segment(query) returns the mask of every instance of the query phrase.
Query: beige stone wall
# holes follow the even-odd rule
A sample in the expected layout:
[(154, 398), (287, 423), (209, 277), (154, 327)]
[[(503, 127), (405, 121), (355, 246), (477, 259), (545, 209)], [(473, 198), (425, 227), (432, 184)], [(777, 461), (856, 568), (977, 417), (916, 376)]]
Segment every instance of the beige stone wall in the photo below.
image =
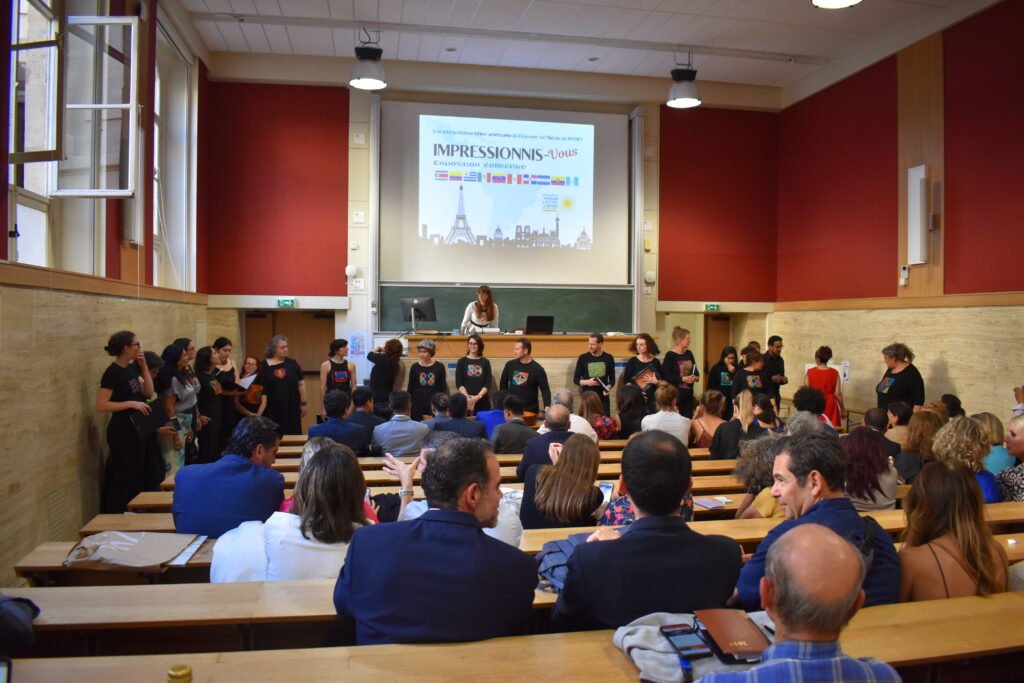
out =
[(784, 337), (787, 370), (792, 383), (782, 391), (788, 397), (800, 384), (804, 364), (813, 362), (813, 353), (819, 345), (830, 345), (836, 361), (849, 360), (851, 364), (851, 381), (846, 390), (847, 405), (864, 410), (875, 405), (874, 387), (885, 370), (880, 350), (892, 341), (902, 341), (916, 353), (915, 364), (924, 376), (927, 401), (936, 400), (944, 393), (953, 393), (960, 397), (968, 413), (988, 411), (1007, 421), (1013, 404), (1012, 388), (1024, 382), (1024, 375), (1019, 356), (1019, 335), (1024, 326), (1024, 306), (999, 307), (894, 309), (890, 310), (854, 310), (803, 312), (777, 312), (769, 315), (768, 332)]
[[(100, 376), (111, 360), (102, 350), (112, 332), (127, 328), (137, 333), (144, 348), (158, 352), (178, 336), (195, 337), (202, 345), (221, 335), (239, 340), (237, 316), (209, 316), (203, 305), (143, 301), (68, 292), (0, 286), (0, 414), (5, 419), (0, 451), (0, 537), (6, 541), (0, 547), (0, 586), (16, 583), (12, 565), (42, 541), (75, 540), (80, 526), (98, 512), (102, 463), (105, 456), (105, 429), (108, 416), (95, 414), (93, 407)], [(201, 337), (203, 329), (210, 338)]]
[(750, 341), (759, 341), (764, 352), (767, 338), (767, 320), (768, 314), (762, 313), (741, 313), (731, 315), (732, 333), (732, 341), (738, 352)]

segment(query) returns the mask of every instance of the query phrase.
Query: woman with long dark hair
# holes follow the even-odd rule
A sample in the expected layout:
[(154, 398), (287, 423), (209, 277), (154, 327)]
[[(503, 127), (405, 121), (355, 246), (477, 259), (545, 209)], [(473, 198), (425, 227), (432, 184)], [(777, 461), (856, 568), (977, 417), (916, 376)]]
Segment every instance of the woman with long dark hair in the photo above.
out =
[(221, 452), (223, 421), (221, 393), (223, 389), (219, 381), (213, 373), (214, 367), (213, 361), (214, 351), (212, 347), (202, 347), (197, 351), (194, 367), (196, 376), (201, 386), (197, 398), (201, 428), (197, 436), (198, 440), (199, 463), (209, 463), (218, 459)]
[(479, 332), (487, 328), (494, 328), (499, 327), (499, 316), (498, 307), (494, 300), (491, 288), (487, 285), (481, 285), (477, 290), (477, 298), (467, 306), (461, 326), (461, 334), (469, 334), (473, 332)]
[(929, 462), (921, 471), (903, 502), (907, 520), (900, 552), (901, 578), (900, 601), (916, 601), (989, 594), (1007, 591), (1008, 560), (1005, 550), (993, 537), (985, 518), (981, 491), (974, 476), (965, 466), (951, 460)]
[(738, 353), (736, 348), (732, 346), (727, 346), (722, 349), (719, 361), (708, 370), (707, 377), (707, 390), (715, 390), (721, 392), (726, 400), (726, 411), (722, 418), (728, 420), (732, 418), (732, 399), (734, 395), (733, 386), (733, 377), (737, 367)]
[(199, 425), (193, 423), (197, 401), (197, 393), (187, 370), (189, 360), (189, 354), (185, 346), (175, 343), (166, 347), (161, 355), (163, 363), (155, 382), (155, 389), (162, 407), (166, 412), (169, 420), (178, 419), (178, 431), (173, 434), (162, 434), (160, 438), (165, 464), (165, 473), (172, 475), (185, 464), (186, 442), (194, 436), (194, 431)]
[(232, 341), (225, 337), (218, 337), (212, 344), (213, 377), (217, 380), (221, 388), (220, 398), (221, 404), (221, 423), (219, 431), (220, 444), (219, 448), (222, 449), (238, 421), (239, 414), (235, 408), (235, 398), (243, 393), (237, 386), (237, 381), (241, 378), (237, 368), (231, 357), (233, 346)]
[(842, 447), (846, 460), (846, 492), (857, 511), (894, 509), (898, 482), (898, 475), (888, 455), (883, 436), (875, 430), (863, 426), (855, 429), (842, 440)]
[(620, 385), (618, 392), (617, 405), (619, 412), (617, 418), (620, 424), (618, 438), (623, 439), (629, 438), (632, 434), (642, 431), (642, 420), (647, 414), (647, 401), (641, 389), (635, 384), (628, 383)]
[(373, 394), (374, 408), (374, 414), (384, 419), (389, 419), (392, 413), (388, 400), (391, 392), (400, 386), (402, 367), (401, 360), (404, 350), (402, 343), (397, 339), (390, 339), (384, 345), (367, 354), (367, 358), (373, 365), (370, 376), (370, 388)]

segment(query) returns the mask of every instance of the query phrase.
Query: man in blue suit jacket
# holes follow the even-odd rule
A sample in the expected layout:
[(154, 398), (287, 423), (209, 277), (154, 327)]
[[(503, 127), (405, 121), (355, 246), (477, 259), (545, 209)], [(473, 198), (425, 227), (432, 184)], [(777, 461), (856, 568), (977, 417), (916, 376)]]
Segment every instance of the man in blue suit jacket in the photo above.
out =
[(351, 400), (348, 394), (340, 390), (335, 389), (328, 392), (323, 399), (324, 409), (328, 419), (325, 423), (311, 426), (308, 431), (308, 437), (324, 437), (329, 438), (339, 444), (349, 446), (358, 457), (365, 457), (370, 455), (370, 442), (371, 436), (364, 427), (349, 422), (343, 419), (351, 404)]
[(468, 411), (468, 401), (465, 394), (456, 393), (451, 396), (448, 407), (449, 419), (437, 422), (433, 427), (433, 431), (448, 431), (456, 433), (463, 437), (487, 439), (486, 427), (478, 421), (465, 419)]
[(572, 434), (569, 430), (570, 420), (570, 413), (564, 405), (555, 404), (548, 408), (544, 423), (549, 429), (546, 433), (537, 435), (526, 442), (523, 456), (517, 467), (517, 477), (520, 481), (524, 480), (527, 470), (534, 465), (552, 465), (549, 453), (549, 446), (553, 443), (565, 443)]
[(266, 521), (278, 508), (283, 500), (284, 476), (272, 469), (282, 432), (276, 423), (266, 417), (246, 417), (239, 422), (227, 443), (222, 457), (214, 463), (189, 465), (176, 473), (172, 510), (177, 532), (217, 537), (247, 521)]
[(552, 619), (562, 628), (576, 629), (617, 628), (651, 612), (691, 613), (697, 609), (723, 608), (732, 595), (742, 562), (742, 550), (735, 540), (722, 536), (702, 535), (690, 529), (680, 516), (680, 503), (691, 486), (692, 463), (686, 447), (675, 437), (665, 432), (652, 430), (631, 441), (624, 451), (620, 487), (626, 491), (635, 508), (637, 519), (620, 534), (610, 527), (602, 527), (593, 536), (609, 542), (592, 542), (578, 546), (568, 560), (565, 583), (552, 614)]
[(481, 527), (495, 527), (501, 498), (499, 466), (486, 441), (462, 438), (446, 442), (433, 454), (420, 482), (431, 508), (417, 520), (361, 527), (352, 537), (334, 593), (335, 608), (344, 622), (354, 623), (357, 643), (366, 644), (469, 641), (524, 634), (528, 631), (537, 576), (536, 564), (529, 555), (485, 534)]

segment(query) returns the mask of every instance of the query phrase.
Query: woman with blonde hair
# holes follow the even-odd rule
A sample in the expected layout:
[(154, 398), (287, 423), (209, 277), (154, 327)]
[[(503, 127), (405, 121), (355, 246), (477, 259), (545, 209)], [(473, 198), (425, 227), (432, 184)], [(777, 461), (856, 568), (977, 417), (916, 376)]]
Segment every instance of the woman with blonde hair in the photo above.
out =
[(1024, 416), (1016, 416), (1008, 423), (1005, 438), (1005, 446), (1010, 455), (1017, 459), (1017, 464), (1003, 471), (997, 476), (997, 480), (1003, 500), (1019, 502), (1024, 501)]
[(641, 431), (660, 430), (674, 435), (684, 444), (688, 443), (691, 420), (681, 415), (678, 409), (678, 391), (673, 385), (665, 381), (660, 381), (655, 392), (655, 399), (658, 412), (643, 418), (641, 425)]
[(709, 447), (710, 459), (733, 459), (739, 457), (739, 445), (741, 440), (755, 437), (765, 431), (754, 425), (753, 397), (751, 392), (746, 389), (737, 394), (733, 400), (734, 409), (732, 419), (719, 427), (715, 432)]
[(303, 467), (296, 486), (294, 514), (276, 512), (265, 522), (253, 521), (245, 522), (220, 537), (214, 547), (211, 574), (211, 582), (266, 581), (297, 579), (336, 578), (345, 559), (348, 543), (357, 528), (370, 523), (364, 510), (365, 480), (357, 458), (347, 446), (334, 444), (321, 449)]
[(946, 424), (936, 433), (932, 446), (935, 459), (956, 461), (965, 466), (976, 477), (985, 503), (994, 503), (1002, 500), (994, 475), (982, 468), (982, 461), (989, 448), (987, 431), (977, 422), (967, 417), (957, 417)]
[(1004, 548), (995, 541), (985, 520), (981, 492), (976, 479), (966, 467), (951, 459), (928, 463), (922, 470), (904, 501), (907, 523), (903, 536), (904, 545), (900, 552), (901, 578), (900, 601), (915, 601), (990, 594), (1007, 591), (1008, 561)]
[(553, 465), (534, 465), (526, 471), (523, 497), (520, 510), (520, 518), (524, 529), (587, 526), (596, 525), (596, 518), (603, 501), (603, 494), (595, 484), (600, 460), (599, 450), (595, 442), (585, 435), (573, 434), (559, 449), (559, 444), (553, 444), (550, 453)]
[(895, 466), (900, 477), (906, 484), (912, 484), (924, 464), (934, 459), (932, 448), (932, 442), (935, 434), (946, 422), (936, 413), (929, 411), (921, 411), (913, 414), (908, 423), (908, 429), (906, 443), (902, 451), (893, 457)]
[(976, 421), (986, 430), (989, 440), (990, 448), (983, 460), (983, 465), (985, 469), (995, 475), (1014, 465), (1016, 461), (1008, 452), (1004, 445), (1005, 430), (1000, 419), (990, 412), (984, 412), (971, 415), (971, 419)]

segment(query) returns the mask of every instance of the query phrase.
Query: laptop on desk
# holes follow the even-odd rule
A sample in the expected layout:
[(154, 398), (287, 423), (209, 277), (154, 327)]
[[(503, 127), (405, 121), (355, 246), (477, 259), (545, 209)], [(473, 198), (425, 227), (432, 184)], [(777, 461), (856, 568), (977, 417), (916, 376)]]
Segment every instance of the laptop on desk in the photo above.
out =
[(525, 334), (530, 335), (549, 335), (553, 333), (554, 323), (554, 316), (527, 316)]

